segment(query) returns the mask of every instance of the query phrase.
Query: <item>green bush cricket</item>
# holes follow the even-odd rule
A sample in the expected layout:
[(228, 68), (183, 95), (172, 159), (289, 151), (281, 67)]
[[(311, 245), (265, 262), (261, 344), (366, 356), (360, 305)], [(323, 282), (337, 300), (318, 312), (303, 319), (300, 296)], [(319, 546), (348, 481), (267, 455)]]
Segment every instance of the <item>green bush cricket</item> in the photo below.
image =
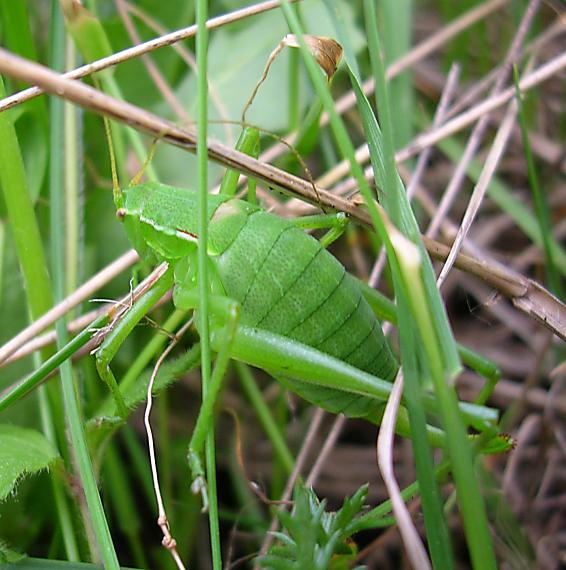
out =
[[(357, 280), (324, 248), (342, 232), (346, 221), (344, 215), (336, 214), (289, 220), (267, 213), (258, 206), (234, 197), (237, 178), (229, 173), (232, 183), (222, 185), (223, 193), (210, 196), (208, 201), (211, 329), (211, 344), (217, 355), (210, 388), (202, 406), (190, 444), (189, 459), (198, 489), (204, 481), (200, 457), (215, 403), (229, 359), (233, 358), (266, 370), (286, 387), (311, 402), (329, 411), (380, 423), (383, 407), (398, 369), (398, 365)], [(152, 182), (131, 186), (116, 194), (117, 213), (133, 245), (145, 260), (167, 262), (169, 268), (151, 292), (153, 302), (173, 285), (173, 301), (178, 308), (197, 310), (198, 298), (196, 286), (197, 196), (193, 191)], [(113, 391), (119, 416), (126, 417), (127, 410), (109, 365), (123, 340), (149, 308), (143, 297), (130, 311), (127, 318), (112, 331), (96, 353), (98, 371)], [(492, 410), (461, 403), (467, 421), (479, 429), (490, 429), (495, 416)], [(331, 228), (320, 242), (305, 233), (303, 227)], [(409, 424), (405, 411), (401, 410), (397, 427), (399, 434), (409, 435)], [(436, 446), (444, 445), (444, 433), (430, 425), (429, 436)], [(249, 131), (245, 131), (238, 148), (245, 146)], [(435, 404), (431, 397), (426, 406), (434, 412)]]

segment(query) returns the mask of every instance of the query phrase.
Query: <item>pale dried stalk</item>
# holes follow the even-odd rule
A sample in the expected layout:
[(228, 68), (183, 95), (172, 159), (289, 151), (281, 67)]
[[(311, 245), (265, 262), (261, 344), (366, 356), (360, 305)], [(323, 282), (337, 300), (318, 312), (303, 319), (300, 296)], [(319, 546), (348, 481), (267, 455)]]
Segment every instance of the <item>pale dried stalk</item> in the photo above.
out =
[(348, 418), (340, 413), (335, 419), (329, 432), (322, 448), (318, 454), (315, 462), (306, 480), (305, 485), (307, 486), (314, 486), (327, 459), (330, 453), (334, 447)]
[[(436, 214), (430, 223), (427, 235), (432, 238), (436, 237), (440, 221), (446, 216), (459, 192), (468, 170), (468, 166), (479, 148), (489, 125), (490, 115), (485, 113), (476, 124), (469, 138), (461, 158), (456, 168), (445, 192), (441, 200)], [(540, 0), (531, 0), (527, 8), (513, 40), (509, 48), (492, 90), (491, 96), (499, 94), (505, 85), (510, 74), (512, 64), (516, 61), (522, 44), (540, 4)], [(443, 269), (444, 275), (442, 281), (447, 273)], [(476, 201), (479, 196), (476, 192)]]
[[(153, 39), (136, 46), (131, 47), (91, 63), (82, 66), (63, 75), (70, 79), (78, 79), (84, 77), (158, 49), (195, 36), (197, 32), (197, 24), (187, 27)], [(211, 30), (249, 17), (258, 14), (278, 8), (280, 4), (280, 0), (268, 0), (268, 1), (249, 6), (233, 12), (210, 19), (207, 23), (207, 29)], [(38, 96), (46, 92), (40, 87), (36, 86), (21, 91), (0, 101), (0, 112)], [(295, 3), (300, 0), (288, 0)]]
[[(192, 121), (191, 117), (188, 115), (183, 106), (179, 101), (157, 66), (148, 54), (143, 54), (141, 57), (142, 61), (154, 83), (157, 88), (179, 119), (183, 122), (188, 123)], [(116, 7), (131, 41), (137, 45), (141, 45), (141, 39), (129, 15), (125, 0), (115, 0)]]
[[(474, 188), (463, 219), (460, 226), (448, 257), (437, 280), (437, 287), (441, 287), (452, 267), (480, 207), (490, 182), (502, 157), (513, 128), (518, 109), (517, 101), (514, 100), (510, 103), (508, 111), (498, 130), (495, 138), (477, 183)], [(439, 213), (446, 215), (446, 210), (442, 211), (439, 208)]]
[[(480, 207), (488, 187), (512, 133), (518, 109), (518, 100), (513, 99), (499, 128), (477, 183), (474, 188), (473, 192), (449, 255), (437, 281), (437, 286), (441, 287), (453, 265), (456, 256), (459, 252), (467, 234)], [(461, 186), (467, 171), (469, 163), (478, 148), (488, 127), (489, 115), (484, 115), (476, 125), (469, 140), (464, 153), (438, 209), (437, 213), (431, 222), (427, 235), (433, 237), (440, 221), (447, 212)], [(518, 31), (513, 41), (494, 87), (494, 93), (499, 93), (508, 77), (512, 63), (516, 58), (521, 45), (540, 4), (539, 0), (531, 0), (526, 10)], [(531, 69), (532, 60), (527, 68), (527, 72)]]
[[(87, 108), (120, 120), (138, 129), (149, 133), (182, 148), (195, 152), (196, 146), (195, 134), (142, 109), (123, 101), (119, 101), (88, 86), (65, 78), (49, 69), (0, 49), (0, 71), (29, 82), (39, 84), (48, 91), (56, 95), (73, 101)], [(368, 213), (350, 201), (318, 188), (316, 193), (309, 182), (233, 149), (209, 138), (208, 151), (211, 159), (228, 167), (251, 175), (267, 185), (316, 205), (323, 205), (331, 209), (344, 212), (363, 225), (373, 228)], [(566, 307), (557, 299), (536, 283), (513, 272), (500, 270), (469, 256), (459, 255), (456, 259), (456, 266), (477, 276), (511, 298), (516, 306), (532, 315), (562, 338), (566, 338)], [(531, 73), (520, 82), (520, 88), (524, 91), (552, 76), (560, 69), (566, 66), (566, 52)], [(431, 255), (443, 261), (448, 256), (449, 248), (424, 236), (422, 241)], [(515, 92), (513, 88), (474, 109), (490, 107), (496, 102), (502, 103), (514, 97)], [(427, 147), (419, 142), (410, 147), (417, 152)], [(447, 124), (445, 128), (454, 123), (456, 119)], [(417, 137), (416, 141), (422, 141), (424, 137)]]
[[(49, 331), (24, 344), (14, 353), (3, 362), (0, 367), (5, 366), (33, 353), (34, 352), (56, 342), (56, 335), (55, 331)], [(67, 324), (67, 332), (71, 335), (84, 329), (90, 325), (99, 317), (104, 314), (109, 312), (109, 306), (105, 306), (79, 316)], [(114, 309), (118, 307), (130, 307), (132, 296), (130, 294), (118, 301), (112, 300), (107, 301)], [(157, 302), (151, 310), (161, 307), (164, 303), (170, 300), (170, 294), (166, 294)], [(96, 302), (96, 299), (90, 299), (89, 302)], [(80, 350), (77, 355), (81, 354)], [(151, 322), (146, 316), (149, 322)], [(106, 302), (106, 300), (101, 301)]]
[(179, 330), (167, 347), (160, 356), (155, 365), (147, 388), (147, 402), (144, 414), (144, 421), (148, 442), (148, 450), (154, 491), (158, 508), (158, 517), (157, 522), (163, 533), (162, 545), (169, 551), (179, 570), (185, 570), (185, 567), (176, 549), (176, 541), (171, 534), (168, 520), (160, 487), (157, 467), (155, 447), (150, 418), (153, 400), (152, 392), (156, 376), (162, 363), (184, 334), (192, 324), (192, 319), (189, 319)]
[(139, 256), (134, 250), (130, 250), (98, 273), (81, 286), (70, 295), (26, 328), (0, 348), (0, 365), (11, 355), (23, 345), (35, 337), (43, 330), (52, 324), (79, 304), (93, 295), (100, 288), (138, 260)]
[(395, 381), (388, 399), (377, 441), (377, 461), (391, 501), (392, 508), (405, 548), (408, 559), (415, 570), (430, 570), (431, 566), (426, 550), (414, 525), (411, 516), (403, 499), (395, 477), (393, 465), (393, 447), (397, 415), (403, 392), (403, 374), (399, 372)]
[[(499, 65), (494, 68), (484, 77), (472, 85), (467, 92), (462, 95), (452, 108), (447, 112), (449, 117), (456, 115), (480, 98), (481, 94), (486, 91), (498, 76), (503, 65)], [(562, 17), (558, 17), (556, 21), (547, 29), (529, 43), (520, 53), (521, 57), (529, 56), (536, 53), (546, 45), (562, 34), (566, 31), (566, 18)]]
[[(232, 143), (234, 138), (232, 126), (229, 121), (228, 113), (226, 108), (213, 81), (209, 82), (209, 91), (212, 104), (215, 106), (222, 121), (226, 122), (224, 126), (225, 130), (226, 141)], [(127, 11), (135, 16), (139, 19), (149, 28), (155, 32), (163, 36), (169, 33), (166, 29), (150, 17), (142, 10), (138, 7), (124, 0), (119, 0), (125, 7)], [(197, 72), (196, 60), (189, 50), (180, 43), (175, 43), (170, 45), (193, 72)], [(184, 124), (188, 124), (191, 120), (187, 119)]]
[[(514, 98), (515, 94), (515, 87), (510, 87), (496, 95), (491, 97), (444, 124), (441, 128), (416, 137), (412, 143), (396, 154), (396, 161), (401, 162), (407, 160), (425, 148), (434, 144), (445, 138), (449, 137), (473, 123), (484, 115), (502, 106)], [(542, 65), (524, 77), (519, 83), (520, 91), (527, 91), (551, 78), (566, 67), (566, 53), (563, 53)]]
[[(451, 136), (473, 124), (484, 115), (492, 112), (513, 99), (515, 95), (515, 87), (510, 87), (496, 95), (492, 96), (443, 124), (439, 128), (428, 131), (416, 136), (410, 144), (395, 153), (395, 159), (398, 164), (403, 162), (418, 154), (423, 150)], [(524, 77), (519, 84), (520, 91), (526, 91), (550, 79), (566, 67), (566, 52), (546, 62), (546, 63)], [(349, 173), (349, 165), (343, 161), (332, 169), (333, 179), (337, 180)], [(359, 163), (366, 163), (369, 159), (369, 149), (365, 143), (356, 150), (356, 157)], [(354, 188), (356, 184), (354, 179), (348, 179), (341, 188), (342, 191)], [(364, 172), (367, 178), (373, 176), (372, 168), (368, 167)], [(324, 180), (328, 181), (329, 177)]]

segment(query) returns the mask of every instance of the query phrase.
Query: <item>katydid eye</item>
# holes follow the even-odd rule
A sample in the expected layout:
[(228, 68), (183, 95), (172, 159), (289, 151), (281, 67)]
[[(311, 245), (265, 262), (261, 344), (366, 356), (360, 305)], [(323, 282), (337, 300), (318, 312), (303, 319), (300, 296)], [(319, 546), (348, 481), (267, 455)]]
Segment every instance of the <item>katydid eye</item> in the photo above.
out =
[(125, 218), (126, 214), (126, 210), (123, 208), (119, 208), (116, 212), (116, 214), (117, 218), (121, 221)]

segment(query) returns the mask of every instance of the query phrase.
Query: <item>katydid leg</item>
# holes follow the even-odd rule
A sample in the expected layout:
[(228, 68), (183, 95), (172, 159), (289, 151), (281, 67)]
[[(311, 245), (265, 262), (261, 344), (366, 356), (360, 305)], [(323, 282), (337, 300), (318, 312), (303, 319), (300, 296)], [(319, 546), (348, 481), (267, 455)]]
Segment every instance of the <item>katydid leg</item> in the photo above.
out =
[(109, 334), (96, 352), (96, 366), (100, 376), (108, 386), (115, 401), (118, 415), (123, 419), (127, 417), (128, 411), (125, 402), (110, 366), (111, 362), (122, 344), (133, 329), (152, 307), (156, 304), (172, 285), (173, 281), (173, 272), (170, 268), (142, 298), (137, 301), (126, 313), (122, 319)]
[[(201, 458), (207, 436), (213, 419), (214, 409), (231, 355), (231, 349), (235, 336), (239, 318), (240, 308), (239, 304), (231, 299), (218, 295), (211, 295), (209, 301), (209, 309), (212, 317), (219, 317), (223, 322), (211, 326), (211, 344), (216, 351), (217, 355), (206, 396), (203, 401), (200, 409), (189, 445), (188, 454), (188, 460), (193, 480), (192, 486), (193, 492), (201, 494), (203, 502), (203, 512), (207, 509), (208, 501), (204, 470), (202, 465)], [(176, 306), (185, 309), (198, 308), (198, 293), (196, 289), (184, 289), (178, 288), (175, 293), (175, 300)]]
[(304, 229), (328, 229), (328, 232), (321, 237), (319, 241), (324, 248), (326, 248), (343, 234), (348, 223), (348, 217), (342, 212), (331, 214), (321, 214), (299, 217), (291, 219), (290, 222), (296, 227)]
[[(232, 345), (232, 357), (268, 371), (280, 379), (291, 378), (305, 383), (341, 391), (345, 394), (357, 394), (383, 402), (389, 397), (392, 383), (371, 375), (313, 348), (276, 334), (243, 326), (239, 326)], [(467, 423), (486, 430), (497, 420), (497, 412), (491, 409), (462, 402), (460, 408)], [(441, 447), (445, 445), (444, 433), (436, 428), (429, 426), (429, 435), (433, 445)], [(398, 433), (407, 437), (410, 428), (406, 414), (402, 412), (399, 417), (397, 427)], [(428, 411), (435, 412), (435, 399), (431, 396), (424, 401)], [(365, 418), (378, 424), (380, 417), (375, 413)]]

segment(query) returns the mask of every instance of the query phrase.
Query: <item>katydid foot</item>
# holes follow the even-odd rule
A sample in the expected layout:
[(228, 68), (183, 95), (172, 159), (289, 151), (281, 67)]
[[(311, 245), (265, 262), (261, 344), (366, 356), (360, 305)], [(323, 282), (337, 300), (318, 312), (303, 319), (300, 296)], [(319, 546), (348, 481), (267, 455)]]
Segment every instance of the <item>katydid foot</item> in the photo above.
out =
[(188, 461), (192, 479), (191, 490), (195, 495), (200, 493), (203, 505), (200, 511), (204, 513), (208, 511), (208, 491), (203, 466), (199, 454), (191, 448), (189, 448), (188, 455)]

